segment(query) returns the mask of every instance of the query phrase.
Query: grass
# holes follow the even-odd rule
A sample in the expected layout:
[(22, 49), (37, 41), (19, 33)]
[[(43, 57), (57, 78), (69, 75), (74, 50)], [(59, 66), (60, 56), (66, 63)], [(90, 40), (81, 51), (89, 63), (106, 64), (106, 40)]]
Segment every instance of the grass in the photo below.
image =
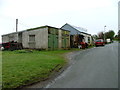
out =
[[(3, 51), (2, 53), (0, 52), (1, 61), (0, 63), (2, 67), (1, 69), (2, 73), (2, 88), (16, 88), (33, 83), (40, 81), (42, 81), (48, 79), (50, 75), (54, 73), (54, 72), (58, 72), (60, 68), (61, 68), (68, 62), (65, 59), (64, 54), (69, 52), (81, 50), (77, 48), (73, 48), (75, 49), (68, 50), (64, 50), (48, 51), (43, 51), (29, 50), (25, 50), (7, 51)], [(88, 47), (90, 48), (94, 47), (92, 46)]]
[(66, 64), (66, 61), (64, 57), (63, 58), (63, 54), (76, 50), (80, 50), (78, 49), (75, 49), (71, 50), (65, 50), (49, 51), (28, 51), (24, 50), (10, 51), (3, 51), (2, 54), (2, 70), (3, 88), (16, 88), (25, 85), (30, 84), (34, 82), (42, 81), (48, 78), (52, 73), (57, 71)]
[(112, 41), (118, 41), (120, 44), (120, 39), (115, 39)]

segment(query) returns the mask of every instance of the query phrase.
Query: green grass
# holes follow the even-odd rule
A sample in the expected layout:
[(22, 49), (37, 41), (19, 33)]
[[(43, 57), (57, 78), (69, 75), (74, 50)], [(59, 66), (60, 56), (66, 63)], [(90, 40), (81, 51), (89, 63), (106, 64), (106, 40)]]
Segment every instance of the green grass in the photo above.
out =
[(88, 48), (92, 48), (96, 46), (94, 45), (90, 45), (92, 46), (88, 46)]
[(112, 41), (118, 41), (120, 44), (120, 39), (115, 39)]
[(3, 88), (15, 88), (28, 84), (39, 81), (42, 81), (48, 78), (52, 73), (57, 71), (66, 64), (66, 61), (64, 57), (63, 56), (65, 53), (70, 52), (76, 50), (80, 50), (78, 49), (75, 49), (71, 50), (65, 50), (49, 51), (27, 51), (23, 50), (13, 51), (3, 51), (2, 54), (2, 70)]

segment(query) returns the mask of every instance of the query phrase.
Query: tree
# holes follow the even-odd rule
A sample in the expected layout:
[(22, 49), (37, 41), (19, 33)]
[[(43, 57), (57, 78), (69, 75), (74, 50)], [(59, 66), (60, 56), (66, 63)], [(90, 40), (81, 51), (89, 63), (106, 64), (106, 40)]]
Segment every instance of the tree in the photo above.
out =
[(118, 32), (118, 36), (120, 39), (120, 29)]
[(109, 31), (105, 33), (105, 39), (111, 38), (109, 39), (113, 40), (115, 33), (113, 30), (109, 30)]
[(116, 34), (114, 38), (118, 38), (118, 34), (117, 36)]
[[(113, 30), (109, 30), (108, 32), (105, 32), (105, 39), (109, 39), (108, 38), (112, 41), (114, 37), (115, 33)], [(99, 32), (98, 35), (99, 40), (100, 39), (104, 39), (104, 33), (103, 32)], [(120, 34), (120, 31), (119, 32)]]
[(109, 37), (112, 41), (113, 40), (115, 33), (113, 30), (109, 30), (108, 35), (108, 39)]
[(99, 32), (98, 35), (99, 40), (100, 39), (104, 39), (104, 36), (103, 32)]
[(91, 36), (96, 40), (97, 38), (98, 40), (98, 36), (96, 35)]
[(118, 32), (118, 39), (120, 42), (120, 29)]
[(105, 39), (109, 38), (110, 36), (109, 37), (109, 32), (105, 32)]

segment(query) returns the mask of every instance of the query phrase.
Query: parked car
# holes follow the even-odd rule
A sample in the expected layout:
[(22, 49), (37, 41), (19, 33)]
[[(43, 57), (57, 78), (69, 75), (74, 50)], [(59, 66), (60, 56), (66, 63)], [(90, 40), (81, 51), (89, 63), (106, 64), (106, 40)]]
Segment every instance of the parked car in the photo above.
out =
[(110, 39), (106, 39), (107, 44), (108, 43), (111, 43), (111, 40)]
[(96, 47), (99, 46), (104, 46), (105, 44), (105, 42), (101, 39), (99, 39), (95, 41), (95, 45)]

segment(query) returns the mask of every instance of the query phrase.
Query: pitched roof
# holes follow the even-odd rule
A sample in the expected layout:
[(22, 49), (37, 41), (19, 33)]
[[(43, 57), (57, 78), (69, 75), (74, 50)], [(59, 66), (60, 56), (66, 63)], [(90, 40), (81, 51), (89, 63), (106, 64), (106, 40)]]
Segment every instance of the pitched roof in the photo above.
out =
[(81, 32), (87, 32), (87, 29), (80, 27), (79, 27), (72, 25), (68, 24), (77, 30)]
[[(71, 31), (71, 34), (75, 34), (77, 31), (77, 34), (84, 33), (82, 34), (92, 35), (87, 33), (87, 29), (80, 27), (76, 27), (78, 26), (71, 25), (67, 23), (60, 28)], [(71, 27), (72, 29), (68, 28)], [(72, 30), (73, 28), (75, 30)], [(68, 26), (70, 27), (67, 27)]]

